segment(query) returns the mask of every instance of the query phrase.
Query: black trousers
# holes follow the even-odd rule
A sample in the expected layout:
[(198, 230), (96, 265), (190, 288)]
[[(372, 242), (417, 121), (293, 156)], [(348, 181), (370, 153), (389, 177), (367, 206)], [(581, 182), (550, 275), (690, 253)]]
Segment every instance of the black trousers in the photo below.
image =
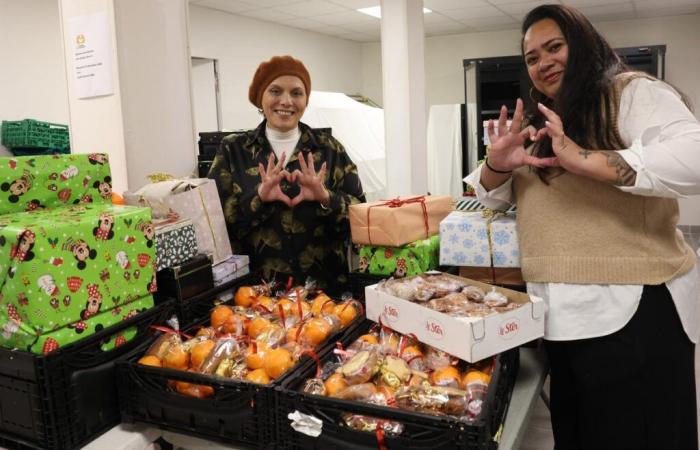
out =
[(556, 450), (698, 450), (698, 422), (696, 400), (694, 353), (695, 347), (685, 333), (668, 289), (663, 285), (645, 286), (638, 310), (624, 328), (608, 336), (570, 341), (544, 341), (550, 360), (550, 408)]

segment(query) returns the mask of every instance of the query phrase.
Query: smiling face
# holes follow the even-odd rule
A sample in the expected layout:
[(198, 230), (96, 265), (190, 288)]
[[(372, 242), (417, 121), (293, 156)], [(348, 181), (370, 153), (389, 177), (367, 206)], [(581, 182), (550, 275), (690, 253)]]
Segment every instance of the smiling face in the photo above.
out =
[(267, 120), (267, 126), (277, 131), (286, 132), (296, 128), (304, 112), (308, 102), (308, 97), (302, 80), (295, 76), (286, 75), (278, 77), (274, 80), (266, 87), (262, 97), (262, 106), (263, 112)]
[(553, 19), (543, 19), (533, 24), (527, 31), (523, 40), (523, 51), (529, 76), (535, 88), (549, 98), (554, 98), (559, 90), (563, 80), (568, 58), (568, 44), (560, 28)]

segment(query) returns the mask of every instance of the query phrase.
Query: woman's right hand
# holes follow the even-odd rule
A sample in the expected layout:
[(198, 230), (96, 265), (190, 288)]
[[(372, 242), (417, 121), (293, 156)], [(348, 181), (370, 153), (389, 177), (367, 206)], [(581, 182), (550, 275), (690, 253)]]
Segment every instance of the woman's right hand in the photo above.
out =
[(261, 179), (261, 183), (258, 187), (258, 194), (263, 202), (280, 201), (291, 207), (292, 203), (291, 198), (282, 192), (279, 182), (290, 174), (284, 168), (284, 163), (286, 156), (284, 152), (276, 165), (274, 162), (274, 153), (270, 153), (268, 160), (267, 168), (261, 163), (259, 163), (259, 171)]
[(507, 109), (505, 105), (501, 108), (498, 121), (498, 131), (495, 130), (493, 120), (489, 120), (487, 130), (491, 148), (488, 154), (488, 165), (498, 171), (509, 172), (525, 165), (533, 165), (539, 167), (546, 167), (556, 164), (555, 158), (538, 158), (530, 155), (525, 151), (524, 143), (528, 137), (534, 142), (542, 137), (544, 133), (539, 133), (532, 125), (521, 130), (523, 119), (523, 103), (521, 99), (517, 99), (516, 106), (510, 129), (507, 128)]

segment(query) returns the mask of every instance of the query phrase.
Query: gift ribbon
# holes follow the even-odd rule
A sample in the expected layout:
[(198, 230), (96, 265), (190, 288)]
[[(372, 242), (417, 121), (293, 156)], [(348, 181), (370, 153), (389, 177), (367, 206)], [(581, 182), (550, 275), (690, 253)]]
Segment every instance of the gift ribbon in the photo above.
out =
[(388, 450), (386, 444), (385, 438), (384, 431), (382, 427), (385, 421), (381, 420), (377, 422), (376, 427), (376, 437), (378, 445), (379, 450)]
[(489, 248), (490, 266), (492, 279), (492, 283), (495, 284), (496, 282), (496, 277), (494, 264), (493, 247), (492, 239), (491, 234), (491, 223), (498, 218), (505, 215), (505, 210), (485, 209), (481, 211), (482, 217), (486, 219), (486, 234)]
[(312, 350), (306, 350), (300, 353), (300, 357), (303, 356), (308, 356), (314, 360), (316, 364), (316, 369), (315, 378), (320, 378), (321, 374), (322, 374), (320, 358), (316, 352)]
[(372, 205), (367, 208), (367, 226), (368, 240), (370, 245), (373, 245), (371, 239), (370, 216), (371, 209), (375, 207), (387, 206), (390, 208), (398, 208), (408, 204), (420, 203), (422, 209), (425, 229), (426, 233), (426, 238), (429, 238), (429, 223), (427, 209), (425, 202), (425, 196), (423, 195), (402, 200), (398, 197), (390, 200), (379, 200), (385, 203), (381, 203)]
[(203, 197), (202, 189), (197, 189), (207, 222), (214, 246), (215, 258), (218, 262), (219, 258), (219, 247), (217, 243), (217, 233), (215, 233), (213, 225)]

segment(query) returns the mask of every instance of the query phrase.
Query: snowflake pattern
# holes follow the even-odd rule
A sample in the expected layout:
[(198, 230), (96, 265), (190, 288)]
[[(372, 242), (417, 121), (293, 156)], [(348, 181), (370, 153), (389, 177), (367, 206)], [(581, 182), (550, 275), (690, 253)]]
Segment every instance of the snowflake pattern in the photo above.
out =
[[(487, 219), (479, 213), (454, 213), (443, 220), (440, 226), (441, 247), (440, 256), (440, 264), (447, 265), (487, 267), (492, 263), (486, 229)], [(491, 224), (491, 243), (494, 265), (498, 267), (520, 267), (517, 233), (515, 231), (515, 214), (507, 214), (506, 216), (495, 219)]]

